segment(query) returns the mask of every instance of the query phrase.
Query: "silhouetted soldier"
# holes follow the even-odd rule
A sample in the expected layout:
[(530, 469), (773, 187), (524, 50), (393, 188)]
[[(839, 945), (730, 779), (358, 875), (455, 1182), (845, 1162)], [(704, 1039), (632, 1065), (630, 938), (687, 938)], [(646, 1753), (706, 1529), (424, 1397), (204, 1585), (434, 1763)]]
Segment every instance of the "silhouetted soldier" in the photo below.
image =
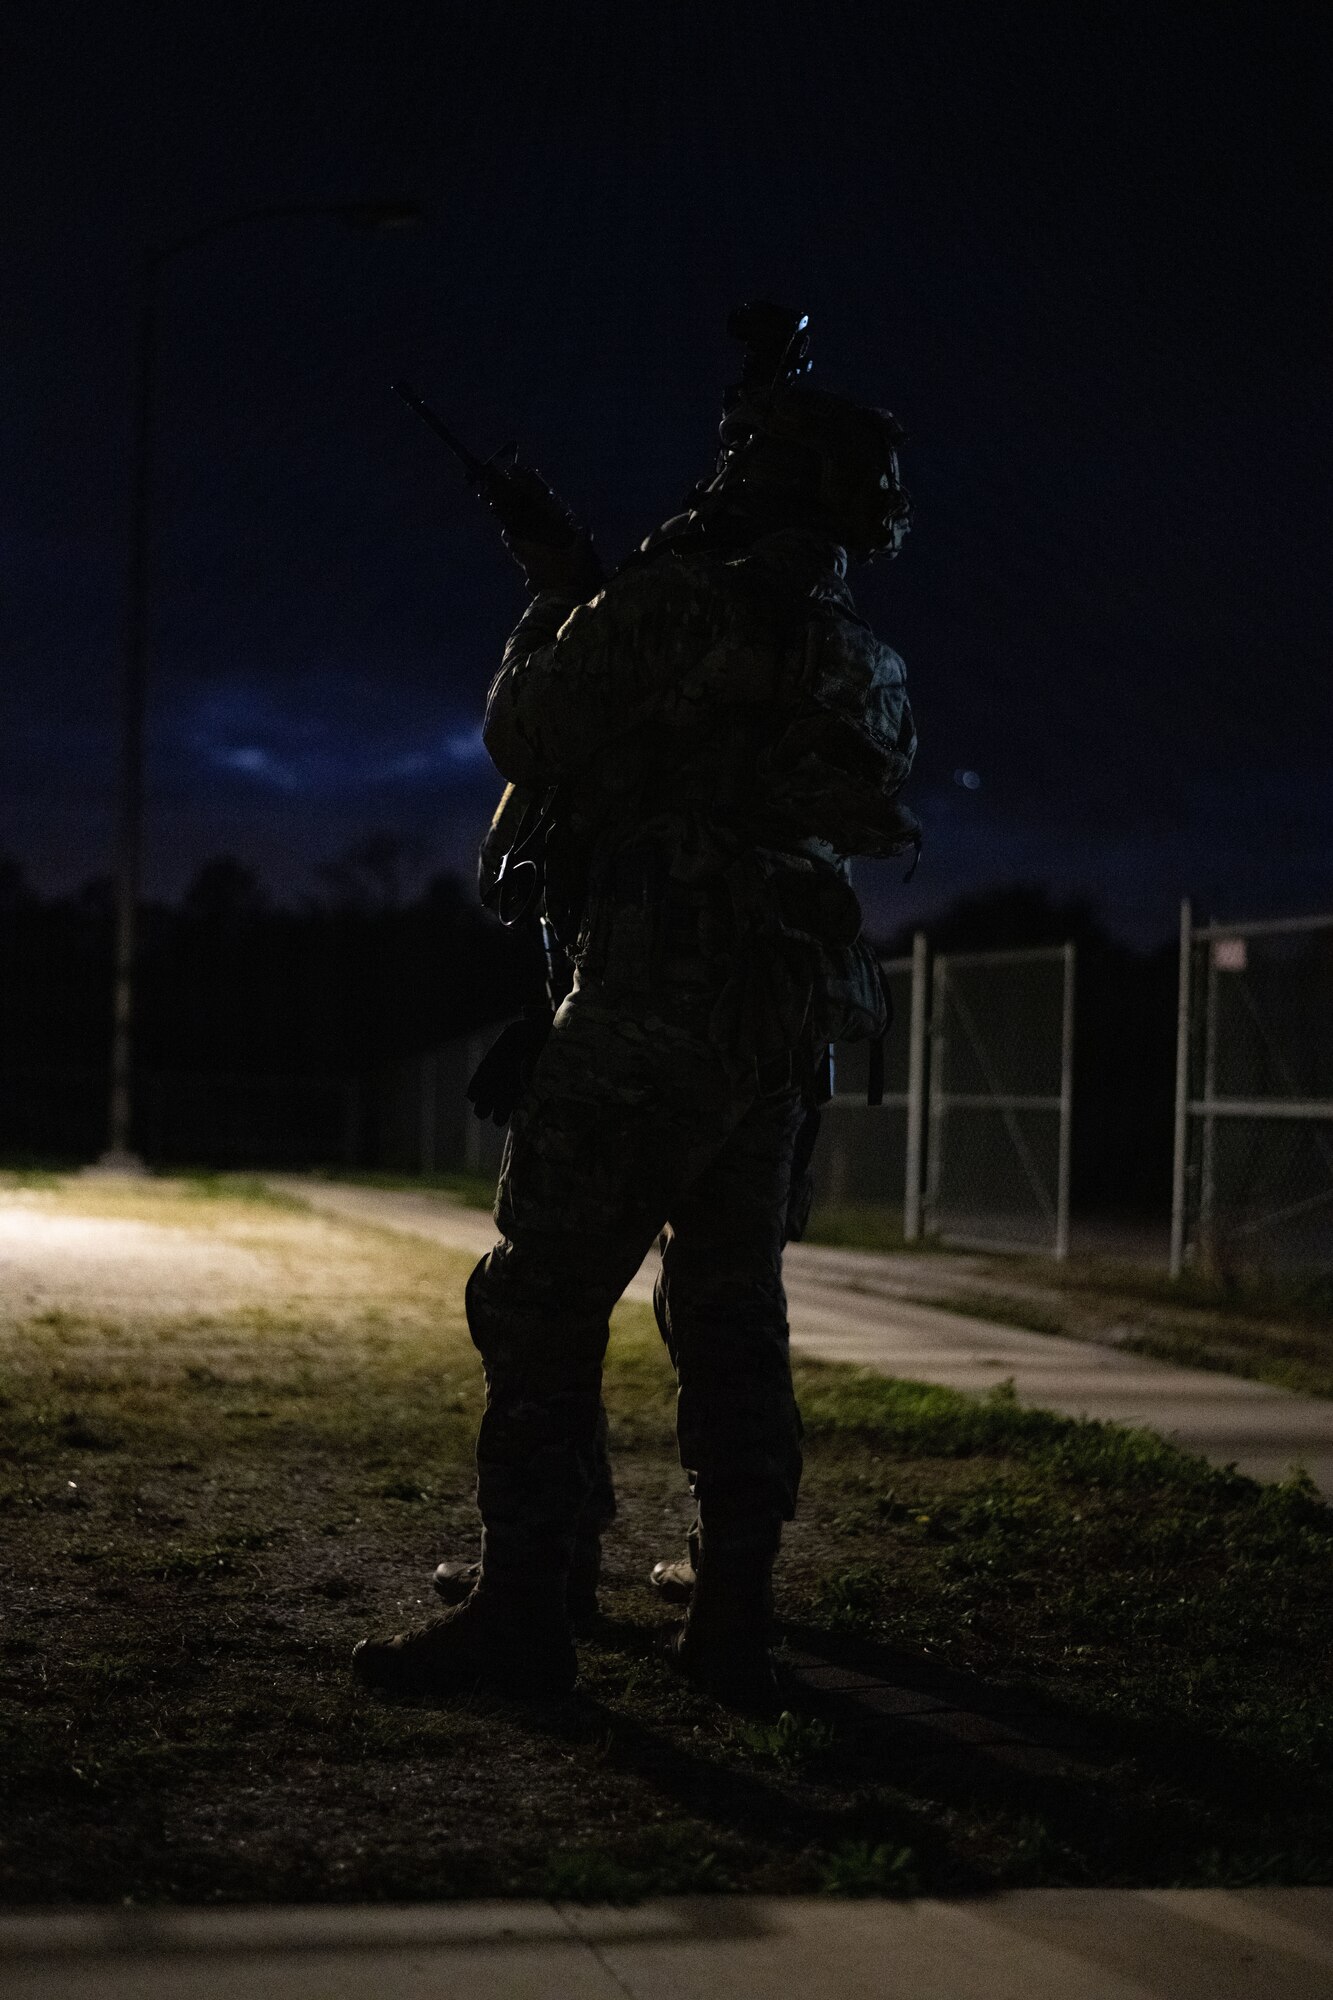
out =
[(477, 1080), (484, 1101), (516, 1096), (495, 1211), (502, 1238), (467, 1287), (468, 1323), (486, 1368), (487, 1406), (476, 1447), (483, 1553), (470, 1596), (421, 1630), (358, 1646), (354, 1665), (368, 1684), (401, 1691), (440, 1691), (479, 1683), (533, 1695), (566, 1692), (577, 1672), (568, 1612), (589, 1610), (609, 1498), (600, 1385), (610, 1312), (656, 1238), (663, 1240), (656, 1312), (678, 1376), (678, 1442), (697, 1505), (687, 1618), (673, 1645), (678, 1665), (725, 1701), (764, 1707), (773, 1699), (771, 1573), (783, 1522), (793, 1517), (801, 1468), (801, 1426), (791, 1384), (781, 1253), (829, 1042), (881, 1036), (887, 1008), (845, 857), (898, 854), (917, 841), (916, 821), (895, 800), (916, 749), (901, 660), (857, 617), (845, 579), (847, 561), (896, 554), (909, 523), (894, 418), (805, 384), (805, 320), (762, 306), (735, 315), (749, 348), (743, 381), (727, 395), (718, 472), (603, 585), (589, 538), (561, 513), (542, 538), (508, 537), (537, 592), (511, 638), (488, 702), (484, 740), (510, 786), (487, 857), (493, 901), (529, 867), (577, 977), (543, 1044), (544, 1024), (515, 1024)]

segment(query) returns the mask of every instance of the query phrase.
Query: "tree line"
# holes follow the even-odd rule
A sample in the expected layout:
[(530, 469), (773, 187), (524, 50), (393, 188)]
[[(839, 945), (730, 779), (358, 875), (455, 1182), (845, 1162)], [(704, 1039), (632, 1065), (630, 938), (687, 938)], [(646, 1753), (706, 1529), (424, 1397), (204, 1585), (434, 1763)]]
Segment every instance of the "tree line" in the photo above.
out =
[[(211, 1080), (220, 1090), (262, 1080), (332, 1085), (362, 1079), (517, 1012), (543, 991), (537, 938), (524, 926), (507, 931), (479, 907), (472, 888), (445, 872), (406, 892), (404, 851), (390, 836), (374, 836), (318, 871), (316, 892), (298, 903), (276, 901), (253, 870), (229, 856), (205, 862), (177, 902), (151, 901), (144, 907), (137, 987), (136, 1068), (143, 1079)], [(1169, 1192), (1175, 981), (1174, 951), (1139, 953), (1113, 938), (1087, 902), (1058, 902), (1039, 886), (1012, 884), (961, 898), (923, 925), (934, 950), (986, 950), (1074, 942), (1078, 948), (1073, 1193), (1081, 1209), (1159, 1212)], [(43, 897), (29, 887), (18, 864), (0, 859), (0, 1157), (92, 1157), (100, 1142), (109, 1042), (114, 913), (110, 882), (96, 880), (69, 894)], [(313, 1098), (295, 1091), (277, 1118), (302, 1118)], [(891, 955), (911, 948), (905, 933), (882, 941)], [(203, 1099), (197, 1124), (206, 1129), (212, 1099)]]

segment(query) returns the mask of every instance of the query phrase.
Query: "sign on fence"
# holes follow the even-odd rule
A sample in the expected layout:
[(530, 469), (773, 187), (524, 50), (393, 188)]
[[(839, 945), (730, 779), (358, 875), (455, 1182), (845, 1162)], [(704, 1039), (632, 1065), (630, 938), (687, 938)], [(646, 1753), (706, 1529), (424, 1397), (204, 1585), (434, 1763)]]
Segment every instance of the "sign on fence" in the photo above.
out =
[(1233, 1269), (1279, 1273), (1333, 1272), (1333, 916), (1195, 927), (1187, 900), (1181, 910), (1171, 1273), (1177, 1277), (1188, 1263), (1210, 1271)]

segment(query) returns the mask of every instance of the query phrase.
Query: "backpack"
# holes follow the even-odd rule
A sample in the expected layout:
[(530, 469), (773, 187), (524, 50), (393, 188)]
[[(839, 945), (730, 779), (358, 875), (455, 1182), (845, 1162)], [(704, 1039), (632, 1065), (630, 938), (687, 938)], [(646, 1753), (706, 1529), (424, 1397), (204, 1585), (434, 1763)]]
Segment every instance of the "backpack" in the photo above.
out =
[(920, 823), (896, 798), (910, 770), (917, 744), (902, 659), (858, 618), (839, 607), (822, 606), (809, 621), (789, 680), (777, 734), (759, 760), (758, 789), (766, 805), (793, 834), (821, 839), (841, 855), (893, 856), (920, 845)]

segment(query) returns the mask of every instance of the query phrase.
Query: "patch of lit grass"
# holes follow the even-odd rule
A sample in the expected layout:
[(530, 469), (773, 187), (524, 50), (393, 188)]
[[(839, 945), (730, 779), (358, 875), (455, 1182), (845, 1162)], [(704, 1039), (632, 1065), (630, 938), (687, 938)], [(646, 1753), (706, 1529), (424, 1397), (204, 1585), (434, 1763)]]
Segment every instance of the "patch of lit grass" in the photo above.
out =
[(1268, 1334), (1238, 1340), (1230, 1329), (1223, 1326), (1206, 1333), (1179, 1328), (1155, 1326), (1147, 1330), (1123, 1335), (1115, 1341), (1118, 1348), (1181, 1366), (1236, 1375), (1307, 1395), (1333, 1398), (1333, 1338), (1274, 1337)]
[(909, 1249), (914, 1254), (936, 1248), (933, 1239), (906, 1244), (903, 1237), (901, 1213), (886, 1203), (816, 1204), (802, 1239), (812, 1244), (892, 1253)]
[(188, 1200), (238, 1202), (297, 1213), (305, 1206), (298, 1198), (272, 1187), (264, 1177), (257, 1175), (202, 1170), (173, 1172), (169, 1177)]
[(1041, 1303), (994, 1292), (967, 1291), (942, 1294), (923, 1294), (915, 1302), (963, 1316), (1052, 1336), (1065, 1336), (1069, 1332), (1066, 1315)]
[(465, 1172), (434, 1172), (410, 1175), (385, 1172), (327, 1170), (317, 1177), (331, 1182), (397, 1191), (417, 1191), (440, 1194), (465, 1206), (489, 1212), (494, 1206), (496, 1195), (496, 1176)]

